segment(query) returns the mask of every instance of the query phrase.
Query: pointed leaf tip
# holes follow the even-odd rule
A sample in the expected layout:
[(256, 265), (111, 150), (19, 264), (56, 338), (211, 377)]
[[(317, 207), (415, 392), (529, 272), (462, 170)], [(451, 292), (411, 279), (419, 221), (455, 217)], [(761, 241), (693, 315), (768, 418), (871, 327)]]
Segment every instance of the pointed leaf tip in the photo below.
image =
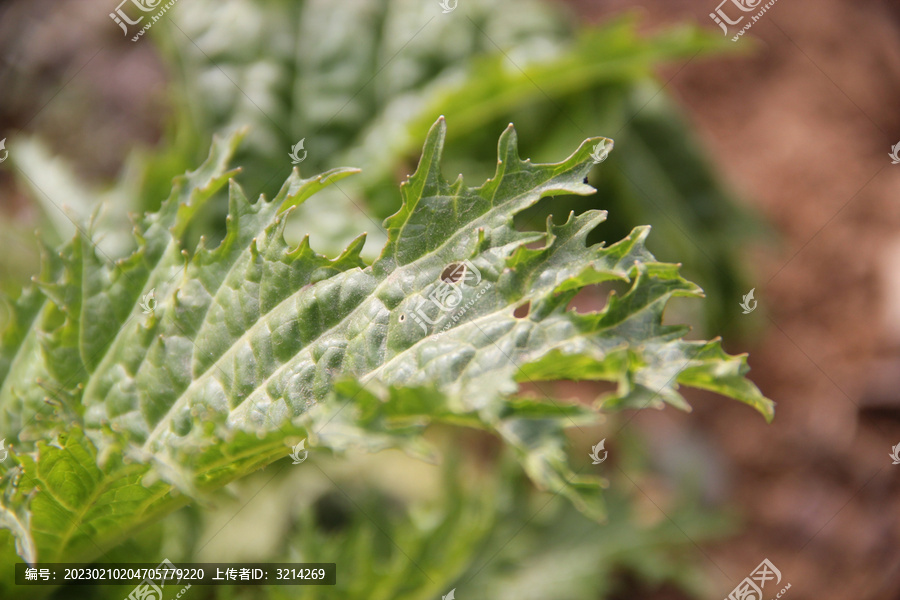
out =
[(317, 192), (349, 176), (361, 172), (359, 168), (345, 167), (338, 167), (307, 179), (302, 179), (295, 167), (274, 200), (277, 203), (281, 203), (278, 212), (282, 213), (292, 207), (300, 205)]

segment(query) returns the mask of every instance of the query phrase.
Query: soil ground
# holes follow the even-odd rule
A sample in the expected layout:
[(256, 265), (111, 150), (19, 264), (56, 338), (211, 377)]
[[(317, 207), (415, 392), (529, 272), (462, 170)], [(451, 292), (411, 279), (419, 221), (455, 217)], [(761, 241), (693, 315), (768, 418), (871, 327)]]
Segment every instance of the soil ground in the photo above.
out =
[[(711, 398), (694, 400), (695, 414), (686, 417), (673, 411), (636, 416), (635, 423), (658, 436), (670, 431), (689, 432), (723, 455), (729, 477), (729, 494), (744, 512), (746, 531), (737, 538), (705, 548), (711, 576), (722, 581), (723, 597), (765, 557), (772, 561), (791, 585), (787, 599), (900, 599), (900, 465), (894, 467), (888, 453), (900, 440), (900, 244), (900, 165), (893, 165), (887, 154), (900, 139), (900, 4), (880, 1), (780, 0), (737, 43), (751, 51), (740, 56), (686, 61), (661, 74), (667, 90), (677, 98), (731, 186), (769, 220), (782, 236), (781, 245), (747, 251), (760, 308), (765, 311), (757, 341), (728, 350), (750, 352), (751, 378), (778, 404), (774, 423), (767, 425), (748, 409)], [(688, 19), (716, 27), (708, 15), (718, 6), (715, 0), (645, 0), (639, 2), (649, 27)], [(596, 19), (635, 5), (624, 1), (594, 2), (572, 2), (582, 12)], [(746, 318), (735, 299), (735, 319)], [(780, 589), (765, 588), (764, 597), (774, 597)]]

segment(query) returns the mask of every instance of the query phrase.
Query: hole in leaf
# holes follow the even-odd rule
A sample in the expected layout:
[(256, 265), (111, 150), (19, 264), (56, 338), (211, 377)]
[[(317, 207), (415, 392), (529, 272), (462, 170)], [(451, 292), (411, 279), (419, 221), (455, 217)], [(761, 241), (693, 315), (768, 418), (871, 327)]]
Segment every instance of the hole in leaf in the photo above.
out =
[(443, 271), (440, 278), (443, 282), (447, 283), (454, 284), (460, 281), (464, 278), (466, 271), (466, 266), (462, 263), (454, 262), (447, 266)]
[(631, 287), (631, 283), (616, 280), (612, 280), (597, 284), (587, 286), (578, 291), (576, 295), (570, 301), (568, 305), (568, 309), (574, 309), (579, 313), (601, 312), (607, 307), (611, 296), (614, 292), (620, 298), (627, 293)]
[(526, 302), (526, 303), (519, 306), (514, 310), (514, 317), (520, 319), (524, 318), (528, 316), (530, 312), (530, 302)]

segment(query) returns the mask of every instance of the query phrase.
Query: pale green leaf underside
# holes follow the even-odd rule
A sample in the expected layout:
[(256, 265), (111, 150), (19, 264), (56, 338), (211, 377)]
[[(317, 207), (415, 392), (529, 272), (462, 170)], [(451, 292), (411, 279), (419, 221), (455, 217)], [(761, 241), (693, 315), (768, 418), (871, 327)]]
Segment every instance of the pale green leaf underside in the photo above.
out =
[[(288, 443), (308, 436), (311, 449), (375, 449), (397, 446), (428, 456), (419, 434), (423, 426), (438, 421), (483, 428), (501, 435), (518, 453), (524, 467), (539, 485), (564, 494), (586, 513), (601, 518), (600, 479), (576, 474), (567, 459), (563, 429), (599, 420), (594, 409), (517, 396), (519, 382), (558, 379), (597, 379), (617, 382), (617, 392), (601, 400), (604, 407), (687, 406), (678, 385), (708, 389), (747, 402), (771, 419), (772, 405), (745, 376), (746, 358), (727, 356), (716, 342), (683, 341), (684, 328), (661, 325), (663, 307), (672, 296), (700, 296), (700, 289), (680, 276), (676, 265), (657, 263), (643, 245), (650, 228), (640, 227), (616, 244), (586, 246), (586, 237), (606, 216), (594, 210), (548, 226), (545, 235), (515, 231), (512, 217), (547, 196), (594, 192), (583, 180), (594, 165), (590, 152), (603, 138), (587, 139), (574, 154), (559, 164), (533, 164), (518, 157), (513, 127), (501, 134), (496, 175), (477, 189), (443, 179), (439, 170), (446, 126), (442, 118), (431, 128), (417, 172), (401, 185), (402, 209), (384, 222), (390, 237), (378, 260), (367, 266), (360, 258), (364, 235), (334, 259), (316, 254), (307, 241), (288, 248), (282, 234), (288, 214), (317, 190), (355, 171), (341, 168), (304, 181), (295, 171), (275, 199), (250, 202), (225, 168), (240, 136), (217, 140), (205, 165), (178, 179), (160, 211), (137, 219), (137, 251), (112, 266), (81, 236), (48, 257), (37, 287), (18, 301), (14, 326), (4, 334), (0, 358), (0, 428), (14, 445), (16, 464), (3, 479), (5, 509), (0, 514), (0, 547), (9, 553), (13, 539), (26, 560), (89, 559), (132, 529), (212, 489), (288, 454)], [(188, 260), (178, 241), (202, 206), (230, 180), (227, 236), (216, 249), (198, 248)], [(577, 314), (566, 306), (582, 287), (609, 280), (624, 282), (630, 289), (597, 313)], [(446, 312), (428, 297), (449, 287), (440, 278), (466, 260), (466, 279), (451, 286), (459, 304)], [(151, 314), (142, 313), (141, 300), (153, 289), (155, 305)], [(527, 316), (513, 313), (527, 303)]]

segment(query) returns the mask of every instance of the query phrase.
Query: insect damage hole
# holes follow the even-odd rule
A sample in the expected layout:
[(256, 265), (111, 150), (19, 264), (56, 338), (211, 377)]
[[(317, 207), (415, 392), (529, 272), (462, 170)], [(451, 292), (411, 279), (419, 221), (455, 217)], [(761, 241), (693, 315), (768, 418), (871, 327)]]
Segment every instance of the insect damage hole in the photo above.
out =
[(466, 273), (466, 264), (455, 262), (447, 266), (442, 272), (440, 278), (444, 283), (454, 284), (462, 280)]
[(530, 312), (530, 301), (519, 306), (515, 309), (513, 314), (516, 319), (522, 319), (528, 316)]

